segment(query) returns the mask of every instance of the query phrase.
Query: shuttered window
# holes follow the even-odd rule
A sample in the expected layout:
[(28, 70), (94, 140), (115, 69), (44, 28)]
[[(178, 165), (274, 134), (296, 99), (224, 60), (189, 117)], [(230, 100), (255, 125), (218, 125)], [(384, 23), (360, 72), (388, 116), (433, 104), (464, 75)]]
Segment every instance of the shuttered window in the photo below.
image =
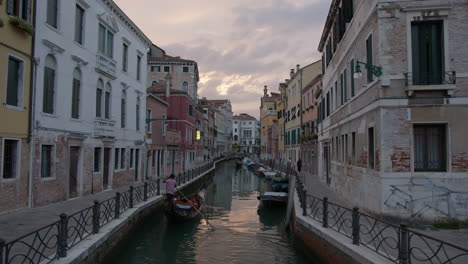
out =
[(96, 117), (102, 117), (102, 104), (103, 86), (103, 82), (100, 78), (97, 83), (96, 96)]
[(6, 102), (7, 105), (16, 106), (21, 106), (21, 98), (20, 98), (22, 90), (23, 76), (23, 62), (13, 57), (9, 57), (8, 62), (8, 75), (7, 79)]
[(16, 16), (21, 18), (26, 21), (30, 22), (31, 6), (31, 1), (29, 0), (7, 0), (7, 14), (11, 15), (12, 16)]
[(58, 26), (58, 0), (47, 0), (47, 23), (51, 26), (55, 28), (59, 27)]
[(44, 178), (52, 177), (52, 162), (53, 146), (51, 145), (42, 145), (41, 150), (41, 177)]
[(98, 41), (98, 51), (110, 58), (113, 58), (113, 39), (114, 35), (111, 31), (101, 24), (99, 24)]
[(19, 145), (20, 145), (18, 140), (14, 140), (6, 139), (4, 140), (3, 153), (3, 166), (2, 177), (5, 179), (12, 179), (17, 178), (18, 174), (19, 166), (18, 167), (19, 157)]
[(414, 165), (415, 171), (446, 171), (446, 125), (414, 125), (414, 158), (415, 156)]
[(84, 19), (84, 9), (78, 5), (76, 5), (75, 20), (75, 41), (80, 44), (83, 44), (83, 39)]
[(110, 119), (111, 117), (111, 87), (110, 83), (107, 83), (106, 85), (105, 98), (105, 102), (104, 116), (106, 119)]
[(45, 60), (44, 77), (43, 110), (44, 113), (54, 114), (54, 103), (55, 85), (56, 65), (56, 61), (54, 57), (50, 55), (48, 55)]
[[(370, 35), (366, 41), (366, 52), (367, 64), (369, 65), (373, 65), (373, 52), (372, 39), (372, 35)], [(373, 81), (375, 79), (371, 70), (367, 69), (367, 82), (369, 83)]]
[(80, 104), (80, 99), (81, 79), (81, 73), (79, 69), (75, 69), (73, 74), (72, 93), (71, 115), (72, 118), (77, 119), (79, 118)]
[(443, 43), (444, 39), (443, 30), (443, 21), (431, 21), (429, 22), (413, 22), (411, 27), (412, 31), (412, 59), (413, 81), (414, 86), (415, 85), (442, 84), (442, 80), (444, 79), (444, 47)]

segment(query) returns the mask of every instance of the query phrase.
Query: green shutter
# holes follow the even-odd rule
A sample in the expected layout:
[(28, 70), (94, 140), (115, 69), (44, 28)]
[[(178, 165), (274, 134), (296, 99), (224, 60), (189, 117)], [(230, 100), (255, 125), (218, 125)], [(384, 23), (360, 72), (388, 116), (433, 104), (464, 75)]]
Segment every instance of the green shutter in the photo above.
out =
[[(372, 35), (370, 35), (366, 42), (367, 60), (367, 64), (369, 65), (373, 65), (373, 54), (372, 39)], [(368, 83), (372, 82), (374, 79), (372, 71), (371, 72), (368, 68), (367, 70), (367, 79)]]

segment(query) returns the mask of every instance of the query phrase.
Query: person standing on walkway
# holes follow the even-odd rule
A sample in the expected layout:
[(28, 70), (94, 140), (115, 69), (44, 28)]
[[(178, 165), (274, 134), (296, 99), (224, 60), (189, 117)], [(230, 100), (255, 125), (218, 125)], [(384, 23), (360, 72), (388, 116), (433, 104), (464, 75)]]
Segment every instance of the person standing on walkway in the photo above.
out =
[(297, 160), (297, 165), (296, 163), (297, 167), (297, 171), (300, 172), (301, 172), (302, 162), (300, 158)]
[(166, 183), (166, 200), (170, 202), (173, 199), (175, 190), (177, 186), (177, 183), (175, 179), (175, 175), (173, 174), (171, 174), (171, 175), (162, 181), (165, 183)]

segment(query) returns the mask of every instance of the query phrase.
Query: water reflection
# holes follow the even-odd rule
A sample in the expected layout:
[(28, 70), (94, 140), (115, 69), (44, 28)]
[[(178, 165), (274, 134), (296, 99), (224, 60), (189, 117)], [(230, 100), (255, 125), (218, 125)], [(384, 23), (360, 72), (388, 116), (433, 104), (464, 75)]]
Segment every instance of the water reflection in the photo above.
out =
[(214, 176), (208, 179), (202, 191), (205, 199), (205, 207), (204, 212), (216, 228), (212, 229), (201, 218), (182, 224), (174, 224), (169, 222), (164, 215), (160, 214), (148, 218), (136, 232), (128, 240), (124, 250), (119, 250), (109, 263), (257, 263), (311, 263), (311, 261), (293, 247), (291, 238), (283, 225), (284, 209), (278, 208), (264, 208), (260, 206), (256, 196), (269, 189), (269, 183), (245, 169), (236, 170), (233, 162), (227, 162), (218, 167)]

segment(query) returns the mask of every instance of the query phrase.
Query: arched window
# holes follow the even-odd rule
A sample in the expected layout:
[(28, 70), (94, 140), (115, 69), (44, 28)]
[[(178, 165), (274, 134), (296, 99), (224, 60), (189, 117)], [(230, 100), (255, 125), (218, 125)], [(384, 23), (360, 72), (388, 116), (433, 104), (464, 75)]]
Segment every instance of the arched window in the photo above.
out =
[(182, 87), (182, 91), (187, 92), (188, 92), (188, 82), (183, 82)]
[(136, 109), (136, 130), (139, 131), (140, 129), (140, 106), (141, 102), (140, 97), (137, 98)]
[(106, 83), (105, 98), (105, 116), (103, 116), (107, 119), (110, 119), (111, 113), (110, 114), (111, 108), (111, 85), (108, 81), (108, 83)]
[(121, 128), (125, 128), (126, 126), (126, 99), (127, 101), (126, 95), (126, 91), (124, 90), (122, 91), (121, 104)]
[(56, 60), (52, 55), (47, 55), (46, 60), (45, 58), (44, 79), (43, 110), (44, 113), (54, 114), (54, 101), (55, 87), (56, 77), (55, 79), (57, 65)]
[(79, 118), (80, 104), (80, 98), (81, 78), (81, 72), (79, 68), (75, 68), (75, 69), (73, 73), (72, 94), (71, 115), (72, 118), (77, 119)]
[(104, 85), (102, 80), (100, 78), (97, 83), (96, 98), (96, 117), (102, 117), (102, 103), (103, 87)]

